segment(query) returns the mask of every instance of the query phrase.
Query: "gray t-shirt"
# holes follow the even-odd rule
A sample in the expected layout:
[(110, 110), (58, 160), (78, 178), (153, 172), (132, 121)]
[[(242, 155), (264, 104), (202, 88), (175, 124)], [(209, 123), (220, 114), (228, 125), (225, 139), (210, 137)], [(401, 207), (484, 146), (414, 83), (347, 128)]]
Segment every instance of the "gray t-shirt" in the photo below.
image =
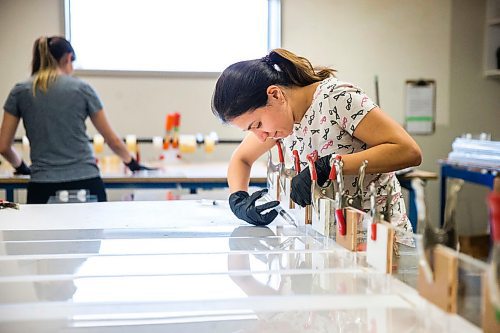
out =
[(32, 87), (33, 79), (16, 84), (10, 93), (4, 105), (4, 111), (22, 119), (30, 143), (31, 171), (31, 182), (65, 182), (93, 178), (100, 175), (86, 131), (86, 118), (102, 109), (102, 104), (97, 95), (90, 85), (77, 78), (60, 74), (45, 93), (38, 89), (33, 97)]

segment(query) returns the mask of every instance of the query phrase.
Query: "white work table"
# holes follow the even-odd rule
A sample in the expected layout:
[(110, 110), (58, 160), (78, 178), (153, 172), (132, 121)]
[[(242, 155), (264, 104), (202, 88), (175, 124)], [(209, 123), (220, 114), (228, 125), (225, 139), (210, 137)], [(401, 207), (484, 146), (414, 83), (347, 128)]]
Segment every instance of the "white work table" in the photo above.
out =
[(232, 332), (478, 332), (478, 328), (456, 315), (446, 314), (420, 297), (414, 289), (391, 276), (377, 273), (366, 265), (363, 254), (351, 253), (306, 227), (296, 228), (279, 219), (267, 227), (253, 227), (235, 218), (224, 200), (213, 206), (193, 200), (189, 201), (92, 203), (51, 205), (22, 205), (20, 210), (0, 209), (0, 332)]
[[(144, 170), (132, 173), (121, 163), (101, 168), (101, 176), (105, 185), (106, 189), (161, 189), (182, 188), (189, 189), (191, 193), (195, 193), (199, 189), (227, 188), (227, 174), (228, 162), (217, 162), (195, 163), (181, 162), (174, 164), (169, 164), (151, 163), (147, 165), (157, 168), (156, 170)], [(26, 189), (30, 180), (29, 176), (14, 176), (10, 167), (0, 165), (0, 190), (5, 190), (5, 199), (8, 201), (14, 201), (14, 191), (20, 189)], [(254, 164), (251, 171), (250, 178), (250, 185), (262, 187), (266, 185), (267, 167), (265, 164), (259, 162)]]

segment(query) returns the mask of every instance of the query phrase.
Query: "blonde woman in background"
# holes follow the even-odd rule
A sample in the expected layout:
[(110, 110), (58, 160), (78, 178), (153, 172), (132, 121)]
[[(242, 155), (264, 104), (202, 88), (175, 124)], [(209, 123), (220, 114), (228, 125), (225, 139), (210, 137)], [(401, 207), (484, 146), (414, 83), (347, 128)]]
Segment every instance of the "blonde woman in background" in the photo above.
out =
[[(4, 104), (4, 113), (0, 133), (0, 153), (15, 169), (17, 174), (31, 175), (27, 190), (27, 200), (28, 204), (44, 203), (59, 190), (86, 189), (100, 201), (107, 201), (105, 189), (86, 131), (85, 120), (89, 117), (95, 127), (110, 147), (132, 171), (144, 169), (130, 154), (123, 142), (112, 129), (105, 115), (101, 101), (91, 86), (78, 78), (72, 77), (75, 52), (69, 42), (61, 36), (41, 37), (34, 42), (31, 75), (29, 79), (15, 85)], [(31, 168), (27, 166), (12, 145), (20, 119), (23, 119), (23, 124), (30, 143)]]

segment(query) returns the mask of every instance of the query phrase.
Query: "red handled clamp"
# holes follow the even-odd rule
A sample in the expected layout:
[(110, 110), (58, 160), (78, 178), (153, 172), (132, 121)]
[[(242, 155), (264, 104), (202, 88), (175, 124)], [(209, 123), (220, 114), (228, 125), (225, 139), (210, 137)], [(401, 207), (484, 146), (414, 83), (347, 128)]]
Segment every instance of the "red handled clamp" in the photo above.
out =
[(301, 168), (299, 155), (297, 150), (293, 150), (292, 155), (293, 153), (294, 161), (294, 165), (296, 174), (300, 173), (301, 172)]
[(317, 182), (317, 173), (315, 163), (318, 158), (318, 153), (315, 149), (313, 152), (307, 155), (307, 161), (308, 161), (311, 178), (311, 202), (313, 207), (319, 216), (319, 200), (322, 196), (322, 192), (320, 187)]
[(338, 229), (340, 235), (345, 236), (346, 234), (346, 224), (343, 209), (345, 207), (343, 171), (343, 163), (341, 155), (337, 155), (334, 162), (334, 166), (336, 170), (336, 176), (337, 180), (338, 190), (335, 194), (335, 215), (337, 223)]
[(363, 207), (363, 199), (364, 197), (363, 186), (365, 175), (365, 170), (368, 163), (368, 161), (364, 160), (361, 165), (359, 169), (358, 176), (358, 180), (357, 180), (355, 193), (351, 196), (347, 195), (345, 197), (346, 202), (346, 206), (352, 207), (362, 211)]
[(375, 241), (377, 238), (377, 224), (380, 218), (380, 215), (378, 214), (376, 202), (376, 193), (375, 184), (372, 182), (369, 187), (370, 203), (370, 211), (371, 221), (370, 225), (371, 231), (371, 239)]
[(278, 169), (280, 192), (282, 193), (286, 193), (285, 188), (285, 184), (286, 178), (288, 178), (290, 174), (289, 172), (288, 175), (285, 168), (285, 164), (284, 153), (283, 148), (281, 140), (276, 140), (276, 145), (278, 152), (279, 161), (278, 165)]

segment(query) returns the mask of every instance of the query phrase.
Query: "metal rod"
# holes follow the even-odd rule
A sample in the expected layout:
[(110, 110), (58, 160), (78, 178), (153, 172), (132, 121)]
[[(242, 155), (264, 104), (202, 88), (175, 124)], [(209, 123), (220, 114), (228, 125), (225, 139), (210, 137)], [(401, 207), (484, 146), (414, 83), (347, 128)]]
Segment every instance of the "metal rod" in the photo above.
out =
[[(242, 140), (240, 139), (220, 139), (216, 141), (215, 140), (215, 144), (240, 144)], [(151, 137), (141, 137), (143, 138), (138, 138), (137, 137), (136, 142), (142, 144), (149, 144), (153, 143), (153, 138)], [(22, 143), (22, 138), (15, 138), (13, 143)], [(200, 140), (196, 139), (197, 144), (204, 144), (204, 139)], [(93, 138), (88, 138), (89, 142), (93, 143)], [(170, 143), (172, 143), (174, 139), (170, 139)], [(125, 142), (126, 142), (126, 138), (121, 139)], [(162, 139), (165, 140), (165, 138)]]

